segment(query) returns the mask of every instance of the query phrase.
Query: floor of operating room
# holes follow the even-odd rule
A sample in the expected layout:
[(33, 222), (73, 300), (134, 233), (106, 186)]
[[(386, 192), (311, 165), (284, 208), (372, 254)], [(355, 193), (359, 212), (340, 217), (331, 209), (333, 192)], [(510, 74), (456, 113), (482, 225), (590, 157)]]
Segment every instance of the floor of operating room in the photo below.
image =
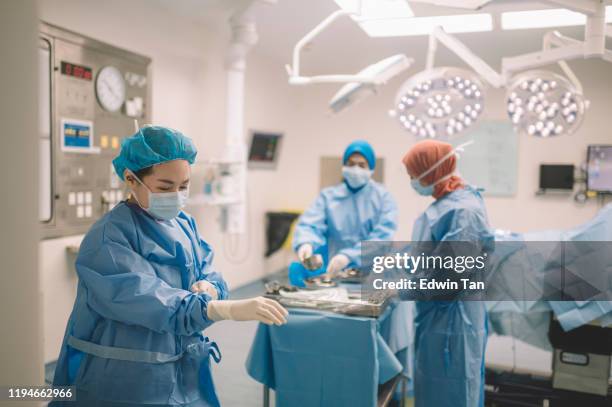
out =
[[(215, 383), (222, 406), (260, 407), (263, 403), (263, 386), (248, 376), (246, 371), (245, 364), (257, 326), (258, 322), (243, 322), (239, 323), (228, 321), (224, 321), (215, 324), (206, 331), (206, 335), (220, 344), (223, 357), (221, 363), (213, 367)], [(231, 291), (231, 298), (236, 299), (252, 297), (263, 293), (265, 280), (258, 281)], [(406, 401), (405, 407), (413, 407), (412, 399)], [(282, 280), (281, 275), (276, 275), (270, 279)], [(271, 392), (271, 404), (274, 405), (274, 399), (273, 392)]]

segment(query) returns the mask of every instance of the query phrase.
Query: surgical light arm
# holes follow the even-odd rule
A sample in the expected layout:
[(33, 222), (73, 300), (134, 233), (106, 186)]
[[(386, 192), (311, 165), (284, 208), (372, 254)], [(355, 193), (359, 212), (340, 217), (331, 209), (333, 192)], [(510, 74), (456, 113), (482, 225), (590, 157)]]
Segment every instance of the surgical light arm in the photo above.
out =
[(601, 0), (539, 0), (544, 3), (549, 4), (555, 6), (559, 6), (576, 12), (583, 13), (588, 15), (596, 13), (598, 10), (598, 6), (604, 2)]
[[(579, 2), (573, 2), (572, 9), (586, 14), (587, 20), (585, 30), (585, 40), (581, 41), (553, 32), (547, 34), (544, 39), (544, 46), (542, 51), (502, 59), (503, 74), (506, 78), (515, 72), (558, 62), (564, 71), (572, 81), (577, 80), (567, 65), (564, 61), (583, 58), (599, 57), (612, 63), (612, 51), (605, 49), (605, 41), (606, 35), (610, 35), (610, 28), (605, 25), (605, 6), (603, 2), (592, 0), (583, 0)], [(547, 3), (569, 6), (570, 1), (560, 0), (551, 0)], [(555, 44), (558, 48), (550, 48)]]
[(457, 38), (445, 32), (442, 28), (438, 26), (432, 32), (429, 38), (429, 44), (426, 67), (428, 70), (433, 68), (438, 41), (444, 45), (470, 66), (489, 83), (496, 88), (502, 87), (505, 83), (504, 78), (483, 60), (474, 53)]
[[(556, 46), (560, 47), (570, 45), (575, 45), (581, 43), (574, 39), (567, 37), (563, 36), (560, 32), (556, 31), (552, 31), (545, 34), (543, 41), (543, 50), (548, 50), (552, 48), (552, 46)], [(565, 60), (561, 60), (557, 62), (566, 76), (572, 83), (575, 86), (578, 93), (583, 93), (583, 88), (579, 80), (569, 66)]]
[[(489, 83), (494, 87), (498, 88), (506, 85), (509, 78), (516, 72), (547, 65), (558, 62), (566, 75), (579, 90), (583, 89), (577, 78), (565, 61), (580, 58), (598, 57), (612, 63), (612, 51), (605, 49), (605, 36), (612, 36), (612, 28), (605, 25), (605, 5), (599, 1), (591, 0), (585, 0), (574, 4), (573, 9), (586, 14), (587, 20), (585, 31), (585, 40), (581, 41), (562, 35), (555, 31), (547, 33), (544, 38), (542, 51), (535, 52), (502, 59), (502, 74), (498, 73), (460, 41), (455, 37), (447, 33), (440, 27), (436, 27), (430, 36), (427, 60), (427, 69), (433, 68), (438, 41), (442, 43), (470, 66)], [(563, 0), (551, 0), (546, 3), (564, 5), (568, 2)]]
[(301, 52), (304, 47), (334, 22), (339, 18), (346, 16), (355, 16), (359, 14), (352, 11), (342, 10), (338, 10), (326, 18), (300, 40), (293, 49), (293, 59), (292, 66), (286, 65), (289, 76), (289, 83), (293, 85), (306, 85), (316, 83), (347, 83), (354, 82), (374, 85), (379, 84), (376, 78), (360, 75), (323, 75), (307, 77), (300, 74)]

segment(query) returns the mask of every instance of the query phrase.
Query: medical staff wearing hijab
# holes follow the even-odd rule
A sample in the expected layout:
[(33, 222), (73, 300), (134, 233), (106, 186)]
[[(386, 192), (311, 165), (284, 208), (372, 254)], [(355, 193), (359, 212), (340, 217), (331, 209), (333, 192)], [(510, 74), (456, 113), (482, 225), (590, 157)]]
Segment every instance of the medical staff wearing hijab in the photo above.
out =
[[(79, 278), (76, 300), (66, 328), (53, 383), (58, 386), (76, 385), (76, 402), (66, 402), (71, 406), (137, 406), (148, 405), (219, 406), (211, 375), (210, 358), (218, 362), (221, 356), (217, 344), (201, 333), (215, 321), (224, 319), (239, 320), (256, 320), (269, 324), (284, 324), (287, 313), (278, 303), (261, 297), (238, 301), (226, 300), (228, 293), (227, 284), (213, 266), (213, 250), (199, 235), (195, 220), (182, 210), (188, 194), (191, 166), (197, 154), (193, 142), (178, 131), (162, 127), (148, 126), (123, 141), (120, 154), (113, 162), (116, 172), (130, 186), (131, 198), (121, 202), (94, 224), (82, 242), (76, 262), (76, 270)], [(65, 404), (54, 401), (53, 406)]]
[(343, 183), (323, 189), (312, 206), (302, 214), (295, 229), (293, 241), (293, 246), (301, 262), (326, 245), (328, 262), (326, 273), (332, 276), (346, 268), (359, 267), (361, 263), (361, 242), (365, 240), (391, 240), (397, 227), (397, 209), (394, 199), (385, 187), (370, 179), (376, 164), (375, 153), (370, 144), (360, 139), (348, 145), (343, 155)]
[[(414, 386), (416, 407), (484, 407), (484, 359), (487, 336), (487, 316), (484, 303), (475, 301), (417, 301)], [(433, 140), (425, 140), (414, 145), (403, 158), (403, 162), (411, 178), (413, 187), (421, 194), (430, 194), (435, 200), (414, 223), (412, 242), (431, 241), (435, 242), (452, 241), (470, 242), (479, 245), (490, 245), (493, 241), (483, 200), (479, 192), (464, 182), (456, 173), (457, 151), (450, 144)]]

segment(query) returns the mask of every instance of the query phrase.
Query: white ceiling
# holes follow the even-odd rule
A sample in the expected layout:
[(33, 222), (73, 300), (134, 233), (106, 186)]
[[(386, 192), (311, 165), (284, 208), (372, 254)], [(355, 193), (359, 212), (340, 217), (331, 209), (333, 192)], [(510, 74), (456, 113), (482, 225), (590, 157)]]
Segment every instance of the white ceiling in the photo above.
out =
[[(344, 73), (355, 72), (375, 61), (397, 53), (404, 53), (418, 61), (412, 70), (423, 69), (427, 42), (427, 37), (369, 38), (349, 17), (337, 21), (308, 47), (303, 56), (303, 73)], [(256, 51), (283, 65), (290, 62), (293, 48), (296, 42), (317, 24), (338, 8), (333, 0), (278, 0), (275, 5), (261, 4), (256, 13), (259, 41)], [(544, 30), (523, 30), (515, 31), (457, 34), (465, 43), (495, 67), (499, 66), (502, 57), (538, 50)], [(223, 30), (228, 30), (227, 20), (234, 10), (244, 5), (249, 0), (151, 0), (168, 11), (199, 24), (203, 24)], [(520, 8), (547, 8), (545, 4), (536, 1), (514, 0), (495, 0), (492, 5), (485, 7), (484, 11), (493, 13)], [(462, 13), (458, 10), (412, 3), (411, 7), (417, 16)], [(456, 57), (442, 49), (439, 53), (439, 63), (460, 64)], [(582, 28), (572, 27), (559, 30), (568, 35), (582, 39)]]
[(174, 14), (191, 20), (198, 23), (210, 24), (219, 22), (227, 18), (233, 10), (243, 4), (247, 4), (249, 0), (148, 0), (152, 3), (156, 3), (159, 6)]

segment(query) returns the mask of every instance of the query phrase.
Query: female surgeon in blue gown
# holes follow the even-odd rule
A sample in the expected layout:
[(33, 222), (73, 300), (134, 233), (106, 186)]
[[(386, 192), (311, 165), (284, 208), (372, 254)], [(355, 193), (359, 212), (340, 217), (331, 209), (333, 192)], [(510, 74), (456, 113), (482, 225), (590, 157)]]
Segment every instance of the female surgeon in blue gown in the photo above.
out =
[(179, 405), (184, 406), (219, 406), (211, 377), (210, 358), (218, 362), (220, 358), (219, 349), (215, 343), (203, 335), (202, 331), (217, 320), (256, 320), (269, 324), (282, 324), (286, 322), (286, 311), (277, 302), (259, 297), (237, 301), (226, 300), (228, 293), (227, 284), (212, 266), (213, 250), (200, 236), (194, 219), (182, 210), (188, 195), (190, 168), (196, 157), (196, 149), (191, 140), (179, 132), (164, 127), (148, 126), (124, 140), (119, 156), (113, 162), (116, 172), (131, 190), (130, 198), (120, 203), (94, 224), (83, 240), (76, 263), (78, 289), (74, 307), (68, 322), (54, 378), (55, 386), (76, 385), (76, 401), (59, 403), (53, 405), (104, 406)]
[[(487, 335), (487, 316), (484, 303), (477, 301), (417, 301), (414, 386), (416, 407), (484, 407), (484, 358)], [(468, 242), (482, 248), (492, 244), (493, 236), (490, 232), (483, 199), (477, 190), (465, 184), (461, 178), (454, 174), (456, 167), (456, 152), (450, 144), (432, 140), (425, 140), (414, 145), (404, 157), (403, 162), (411, 178), (411, 184), (420, 195), (432, 196), (435, 200), (414, 223), (412, 242), (430, 241), (434, 242), (455, 241)]]

